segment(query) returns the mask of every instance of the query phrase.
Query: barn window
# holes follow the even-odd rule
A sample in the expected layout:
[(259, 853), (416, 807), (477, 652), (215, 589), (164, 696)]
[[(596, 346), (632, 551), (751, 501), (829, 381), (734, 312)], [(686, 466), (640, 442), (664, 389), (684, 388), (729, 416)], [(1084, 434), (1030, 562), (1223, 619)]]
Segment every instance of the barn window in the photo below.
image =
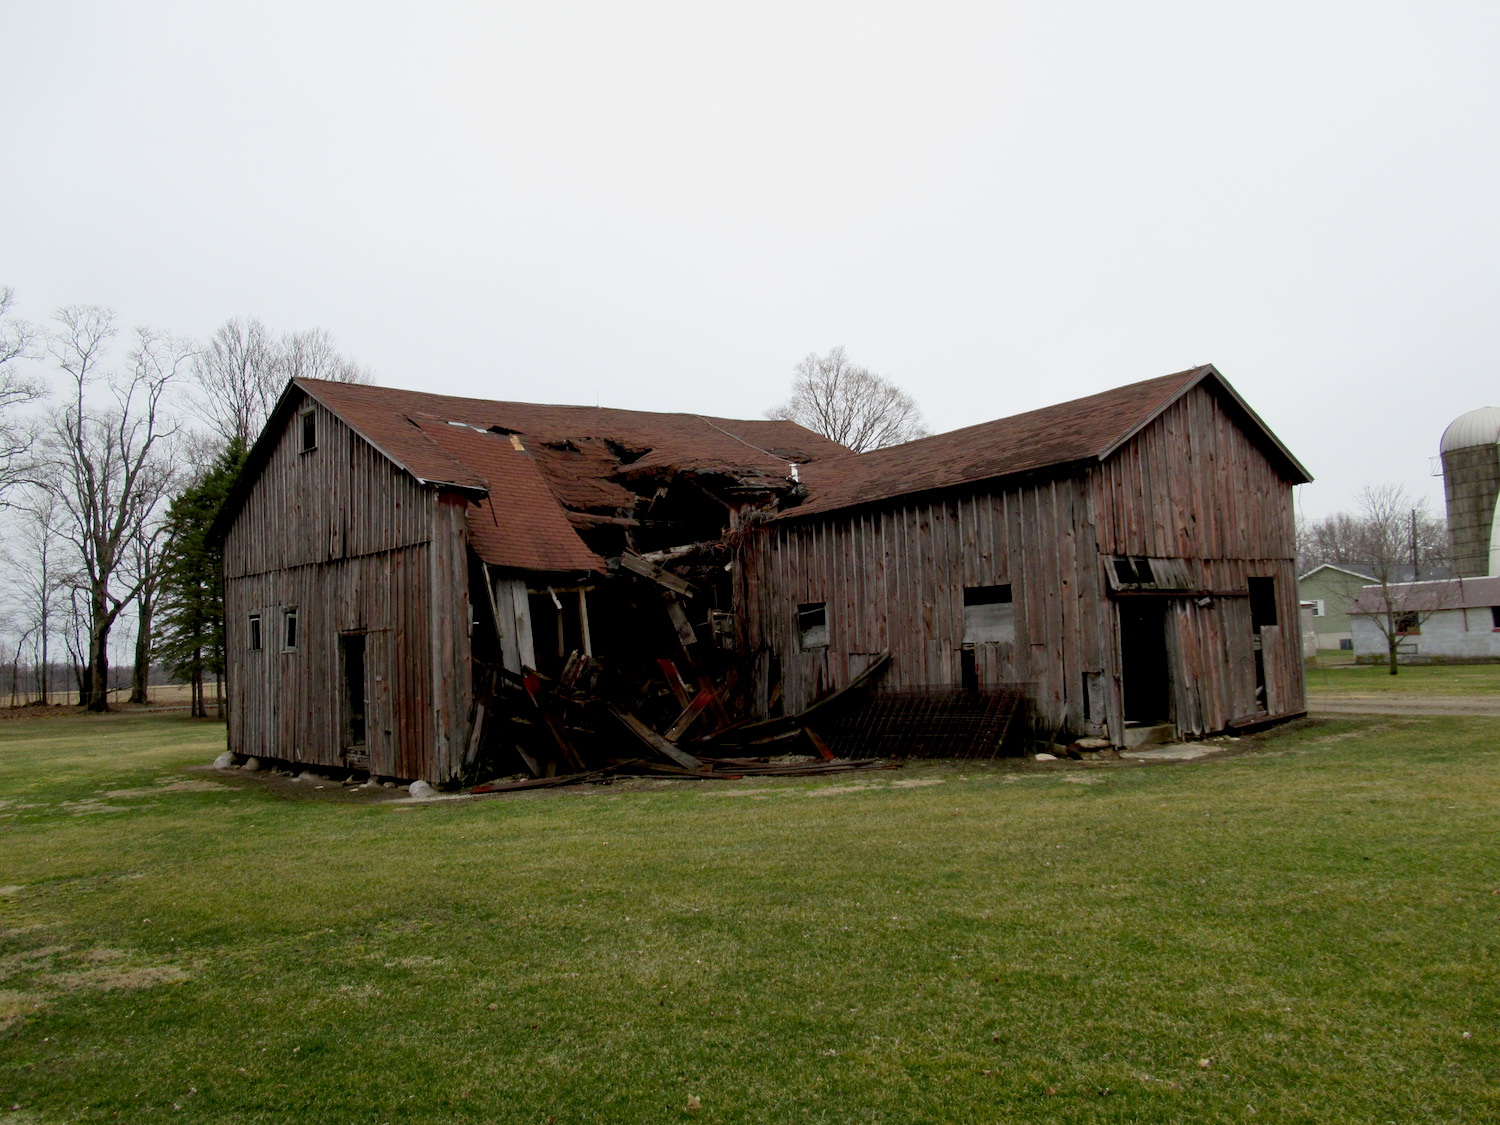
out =
[(308, 452), (315, 449), (317, 445), (317, 417), (314, 410), (309, 409), (300, 414), (301, 422), (301, 452)]
[(963, 644), (1014, 641), (1015, 633), (1012, 587), (1008, 584), (966, 587), (963, 593), (964, 615)]
[(1395, 618), (1395, 629), (1398, 634), (1405, 635), (1419, 635), (1421, 631), (1420, 626), (1420, 616), (1415, 612), (1398, 613)]
[(1114, 564), (1117, 580), (1121, 585), (1151, 585), (1156, 583), (1149, 558), (1115, 558)]
[(1326, 616), (1326, 602), (1322, 599), (1316, 599), (1311, 601), (1311, 616), (1316, 617)]
[(1491, 606), (1492, 620), (1492, 628), (1500, 631), (1500, 606)]
[(797, 625), (800, 648), (804, 651), (827, 647), (829, 643), (829, 634), (825, 602), (799, 604), (797, 610)]
[(261, 614), (249, 614), (249, 650), (258, 651), (262, 649)]
[(288, 607), (283, 612), (283, 651), (293, 651), (297, 649), (298, 643), (298, 611), (296, 607)]
[(1275, 581), (1275, 577), (1249, 577), (1248, 582), (1252, 631), (1258, 634), (1264, 628), (1278, 625)]

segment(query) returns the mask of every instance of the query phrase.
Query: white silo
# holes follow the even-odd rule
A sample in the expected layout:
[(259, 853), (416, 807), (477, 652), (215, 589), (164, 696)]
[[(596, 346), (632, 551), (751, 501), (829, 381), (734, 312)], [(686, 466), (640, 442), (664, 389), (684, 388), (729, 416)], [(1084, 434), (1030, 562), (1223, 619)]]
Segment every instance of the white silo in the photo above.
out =
[(1500, 522), (1496, 518), (1496, 506), (1500, 496), (1500, 407), (1484, 407), (1464, 413), (1445, 429), (1439, 446), (1443, 467), (1448, 530), (1454, 554), (1454, 573), (1461, 577), (1474, 577), (1500, 573)]

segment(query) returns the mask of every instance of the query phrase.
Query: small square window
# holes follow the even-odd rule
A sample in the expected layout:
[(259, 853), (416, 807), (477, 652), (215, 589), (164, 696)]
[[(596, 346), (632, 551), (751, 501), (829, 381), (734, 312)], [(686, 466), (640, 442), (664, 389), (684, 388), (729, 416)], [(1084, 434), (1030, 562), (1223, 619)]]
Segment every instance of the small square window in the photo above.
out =
[(965, 587), (964, 592), (964, 625), (963, 644), (968, 645), (978, 643), (1013, 643), (1015, 636), (1014, 611), (1012, 588), (1009, 583), (986, 586)]
[(309, 409), (300, 414), (301, 422), (301, 452), (313, 451), (317, 445), (317, 416), (314, 410)]
[(261, 614), (249, 614), (249, 642), (248, 646), (251, 651), (259, 651), (263, 648)]
[(1398, 634), (1407, 635), (1420, 635), (1420, 615), (1414, 612), (1398, 613), (1395, 618), (1395, 629)]
[(799, 604), (797, 611), (797, 624), (800, 648), (804, 651), (827, 647), (829, 643), (829, 634), (825, 602)]
[(1326, 616), (1326, 605), (1325, 600), (1319, 599), (1312, 601), (1311, 612), (1311, 616), (1316, 617), (1321, 617)]
[(1496, 629), (1500, 629), (1500, 606), (1491, 606), (1492, 620), (1492, 627)]
[(283, 651), (295, 651), (298, 646), (298, 609), (290, 606), (283, 611)]

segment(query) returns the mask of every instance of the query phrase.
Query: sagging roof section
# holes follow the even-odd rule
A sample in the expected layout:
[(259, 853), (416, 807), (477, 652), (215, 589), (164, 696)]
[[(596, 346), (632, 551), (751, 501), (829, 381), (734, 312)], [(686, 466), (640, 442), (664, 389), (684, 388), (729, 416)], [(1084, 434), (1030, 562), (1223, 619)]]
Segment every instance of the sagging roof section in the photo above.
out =
[(802, 474), (808, 490), (808, 501), (777, 518), (792, 519), (945, 488), (1074, 464), (1101, 461), (1125, 444), (1188, 391), (1206, 383), (1288, 480), (1302, 484), (1312, 477), (1212, 365), (1205, 365), (1086, 397), (882, 449), (813, 464)]
[(604, 571), (605, 561), (580, 535), (603, 528), (634, 528), (649, 497), (678, 477), (712, 484), (720, 495), (768, 498), (792, 489), (789, 466), (849, 453), (844, 447), (790, 422), (483, 400), (324, 380), (296, 379), (287, 386), (215, 528), (224, 534), (290, 415), (306, 396), (320, 403), (402, 470), (427, 486), (456, 489), (469, 497), (467, 520), (475, 554), (491, 565), (534, 571)]

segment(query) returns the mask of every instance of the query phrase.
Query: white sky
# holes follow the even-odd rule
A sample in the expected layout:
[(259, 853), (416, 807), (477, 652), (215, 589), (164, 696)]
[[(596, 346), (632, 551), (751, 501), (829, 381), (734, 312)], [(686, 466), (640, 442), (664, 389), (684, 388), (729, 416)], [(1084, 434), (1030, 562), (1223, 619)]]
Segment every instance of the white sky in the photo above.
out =
[(322, 326), (386, 384), (459, 394), (756, 417), (784, 397), (797, 359), (835, 344), (911, 391), (940, 430), (1214, 361), (1319, 479), (1300, 493), (1309, 517), (1348, 506), (1361, 484), (1396, 481), (1442, 505), (1429, 465), (1443, 427), (1463, 410), (1500, 402), (1495, 377), (1500, 4), (1352, 2), (767, 3), (527, 2), (384, 4), (0, 0), (0, 274), (33, 320), (64, 302), (109, 304), (127, 320), (203, 337), (230, 315), (257, 315), (277, 330)]

